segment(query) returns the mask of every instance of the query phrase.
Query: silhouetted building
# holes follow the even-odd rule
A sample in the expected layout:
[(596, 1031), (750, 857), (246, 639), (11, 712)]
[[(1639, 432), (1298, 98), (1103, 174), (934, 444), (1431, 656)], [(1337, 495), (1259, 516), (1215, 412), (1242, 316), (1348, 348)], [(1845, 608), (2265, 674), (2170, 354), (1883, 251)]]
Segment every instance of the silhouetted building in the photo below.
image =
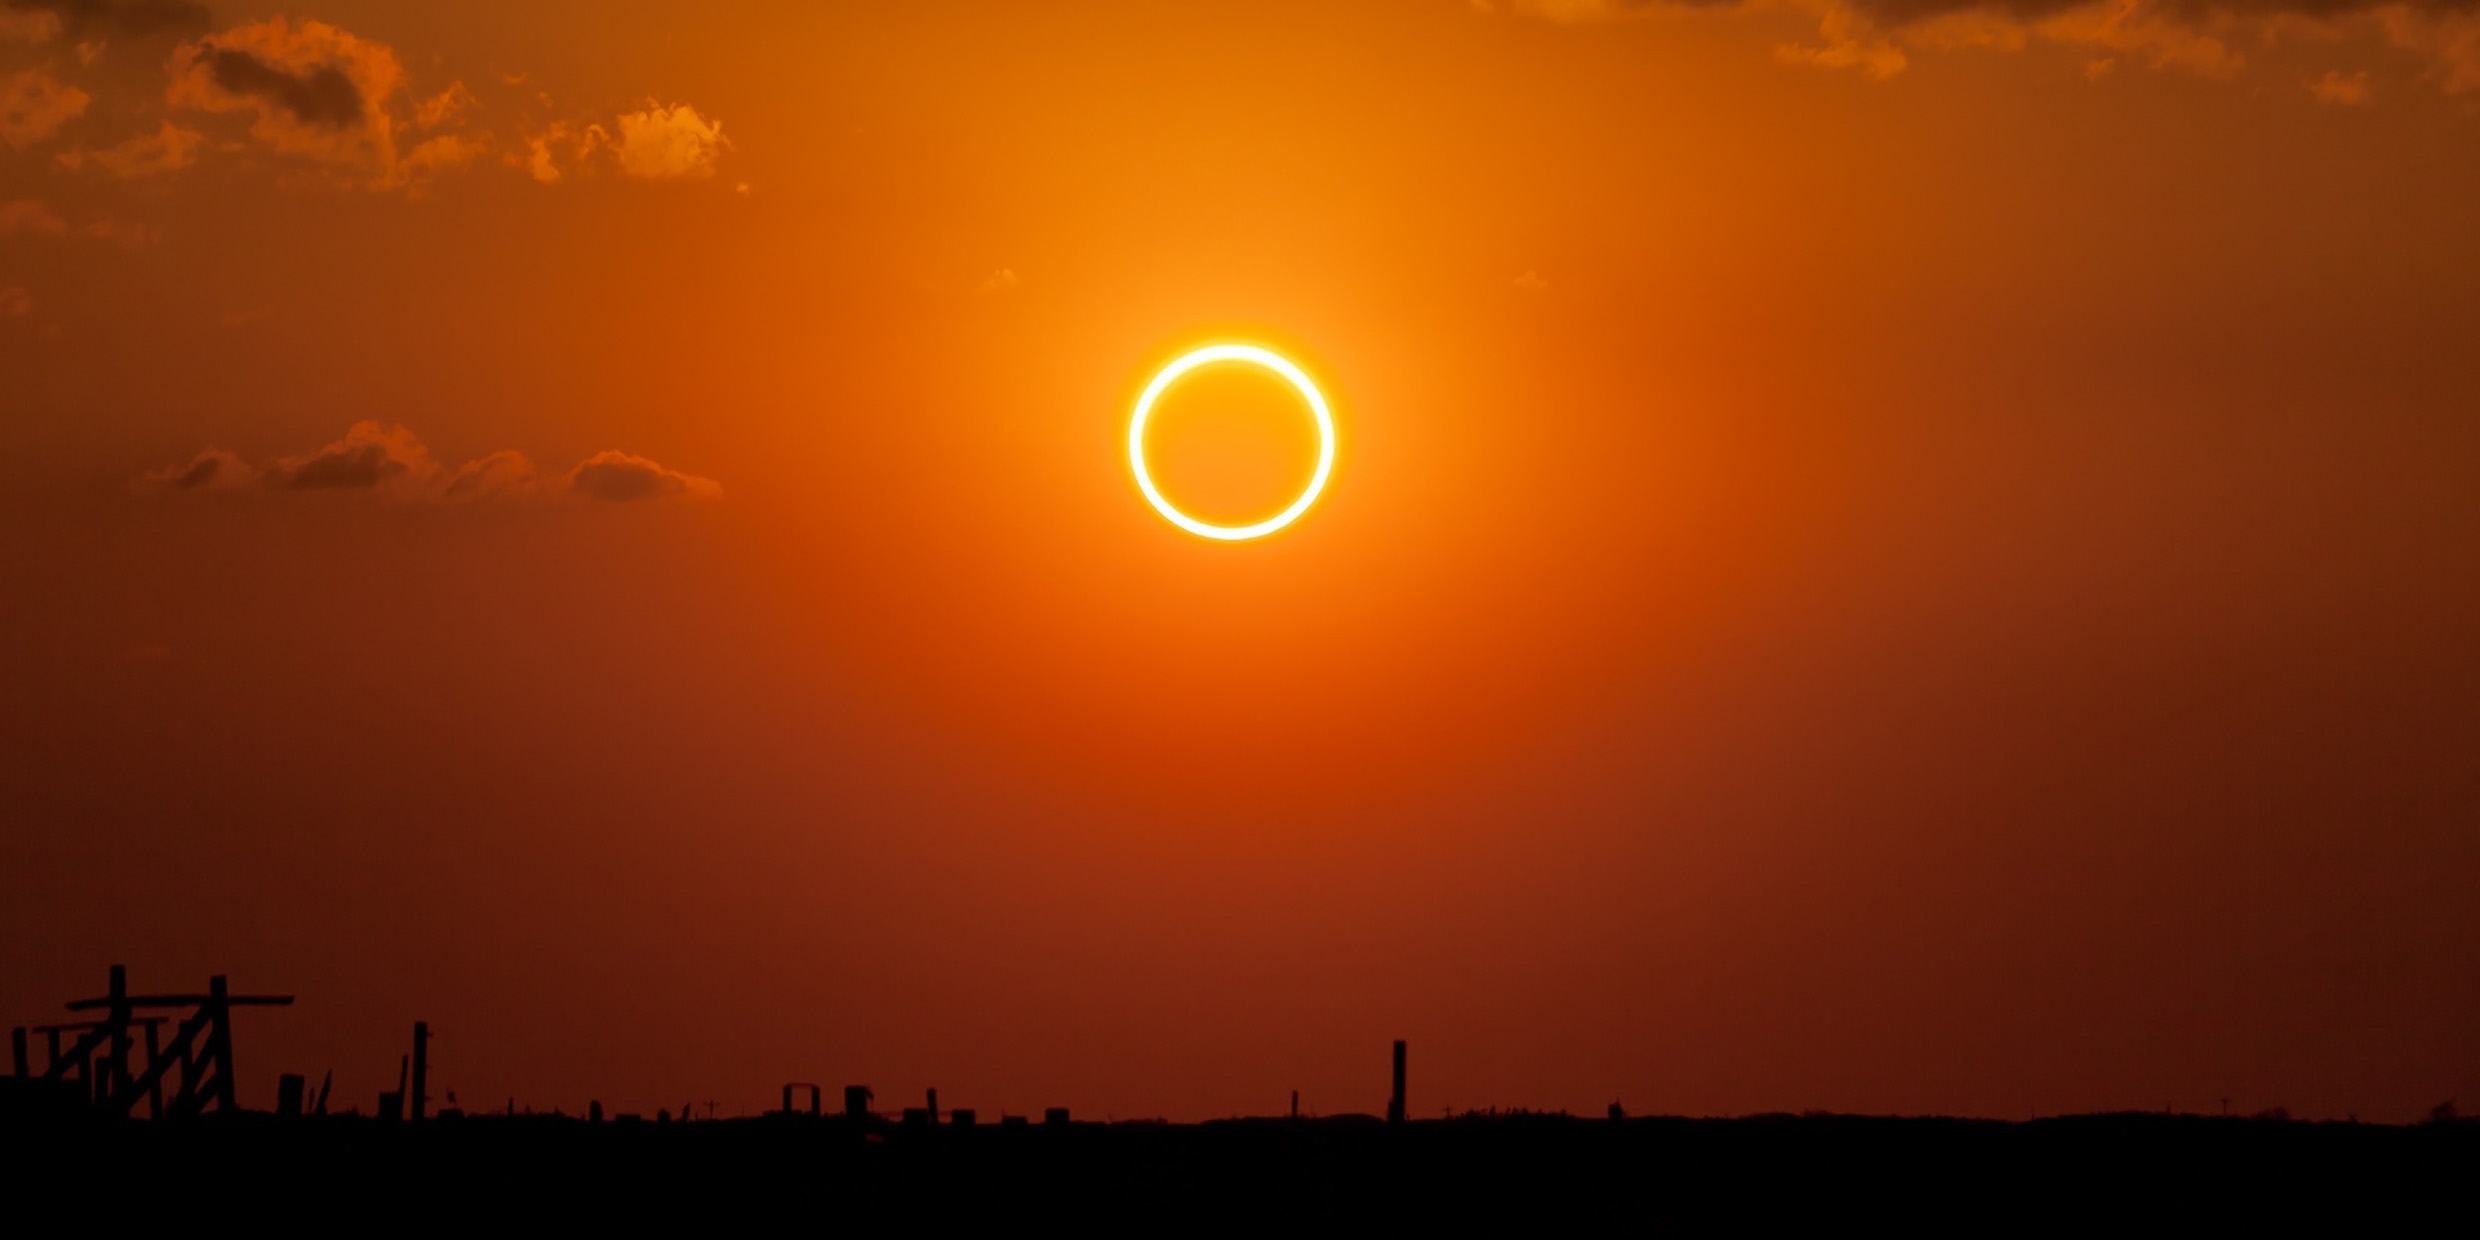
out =
[(1066, 1108), (1055, 1107), (1046, 1109), (1043, 1121), (1045, 1125), (1056, 1125), (1063, 1126), (1070, 1123), (1070, 1111)]
[(873, 1098), (873, 1093), (867, 1086), (847, 1085), (844, 1091), (844, 1111), (846, 1118), (858, 1122), (865, 1121), (870, 1117), (869, 1105)]

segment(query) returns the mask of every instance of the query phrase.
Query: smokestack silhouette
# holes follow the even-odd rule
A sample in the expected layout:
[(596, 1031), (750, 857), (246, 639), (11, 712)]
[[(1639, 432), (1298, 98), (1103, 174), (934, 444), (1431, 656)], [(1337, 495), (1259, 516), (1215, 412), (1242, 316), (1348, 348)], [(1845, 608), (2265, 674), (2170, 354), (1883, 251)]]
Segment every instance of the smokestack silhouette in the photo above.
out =
[(1393, 1045), (1392, 1094), (1387, 1113), (1387, 1121), (1391, 1124), (1403, 1124), (1406, 1119), (1406, 1041), (1399, 1039)]
[(414, 1026), (414, 1036), (411, 1066), (411, 1078), (407, 1103), (410, 1119), (421, 1121), (426, 1115), (427, 1047), (430, 1035), (426, 1021), (417, 1021)]

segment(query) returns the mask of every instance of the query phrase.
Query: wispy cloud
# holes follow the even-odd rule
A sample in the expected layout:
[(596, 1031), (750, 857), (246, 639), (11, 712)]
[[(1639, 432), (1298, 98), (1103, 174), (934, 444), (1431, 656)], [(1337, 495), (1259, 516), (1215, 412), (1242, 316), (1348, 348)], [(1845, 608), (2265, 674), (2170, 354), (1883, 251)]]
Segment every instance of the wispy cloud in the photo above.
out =
[[(2041, 43), (2081, 49), (2092, 55), (2087, 75), (2097, 80), (2118, 67), (2120, 61), (2214, 78), (2236, 77), (2246, 66), (2246, 48), (2304, 36), (2387, 44), (2423, 55), (2435, 66), (2435, 79), (2450, 93), (2480, 89), (2480, 5), (2471, 0), (1472, 0), (1478, 11), (1573, 23), (1613, 22), (1665, 14), (1802, 14), (1817, 24), (1817, 39), (1779, 45), (1775, 55), (1785, 62), (1852, 69), (1879, 81), (1902, 74), (1915, 53), (1973, 50), (2013, 53)], [(2330, 75), (2346, 96), (2365, 71)], [(2311, 90), (2330, 103), (2347, 101), (2311, 84)]]

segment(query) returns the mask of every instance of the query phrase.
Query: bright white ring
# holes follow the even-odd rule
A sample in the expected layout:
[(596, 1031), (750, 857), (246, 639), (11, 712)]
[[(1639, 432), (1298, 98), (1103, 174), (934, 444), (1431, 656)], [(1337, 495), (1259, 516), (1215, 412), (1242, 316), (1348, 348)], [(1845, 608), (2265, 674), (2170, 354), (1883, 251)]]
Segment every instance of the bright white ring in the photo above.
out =
[[(1170, 363), (1156, 375), (1138, 399), (1128, 431), (1129, 461), (1139, 488), (1155, 509), (1166, 519), (1193, 534), (1216, 540), (1238, 541), (1256, 538), (1280, 529), (1300, 516), (1319, 496), (1330, 474), (1335, 450), (1335, 434), (1329, 408), (1310, 378), (1294, 364), (1267, 349), (1247, 345), (1218, 345), (1198, 349)], [(1304, 398), (1316, 419), (1319, 435), (1319, 454), (1315, 471), (1305, 490), (1282, 513), (1248, 526), (1218, 526), (1198, 521), (1175, 508), (1155, 487), (1146, 463), (1143, 441), (1145, 424), (1158, 397), (1177, 379), (1196, 367), (1224, 361), (1245, 362), (1271, 370), (1285, 378)]]

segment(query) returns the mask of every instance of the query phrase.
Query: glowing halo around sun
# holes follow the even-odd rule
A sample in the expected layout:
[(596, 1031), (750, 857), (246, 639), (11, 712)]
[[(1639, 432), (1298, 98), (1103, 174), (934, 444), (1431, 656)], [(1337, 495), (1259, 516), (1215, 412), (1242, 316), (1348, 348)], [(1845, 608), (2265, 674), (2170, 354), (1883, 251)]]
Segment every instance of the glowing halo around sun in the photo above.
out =
[[(1273, 533), (1294, 521), (1316, 501), (1328, 479), (1335, 455), (1335, 432), (1330, 411), (1321, 393), (1306, 373), (1285, 358), (1258, 346), (1231, 344), (1199, 348), (1171, 362), (1155, 375), (1136, 402), (1128, 432), (1128, 459), (1137, 484), (1147, 500), (1165, 519), (1197, 536), (1224, 541), (1244, 541)], [(1263, 521), (1243, 526), (1220, 526), (1201, 522), (1182, 512), (1162, 495), (1149, 474), (1144, 447), (1144, 428), (1158, 398), (1178, 379), (1196, 368), (1220, 362), (1238, 362), (1258, 366), (1280, 375), (1301, 395), (1314, 415), (1319, 435), (1318, 461), (1308, 485), (1286, 509)]]

